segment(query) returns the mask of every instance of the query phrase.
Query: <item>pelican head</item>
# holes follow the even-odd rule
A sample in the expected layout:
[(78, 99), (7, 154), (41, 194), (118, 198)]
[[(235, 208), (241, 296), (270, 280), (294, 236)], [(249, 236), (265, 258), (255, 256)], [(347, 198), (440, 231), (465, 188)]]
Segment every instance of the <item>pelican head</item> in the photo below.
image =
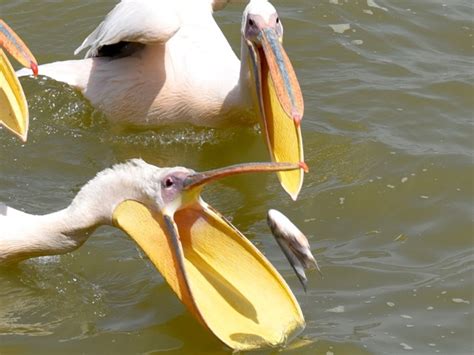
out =
[[(205, 205), (200, 196), (201, 191), (206, 184), (229, 176), (250, 173), (284, 171), (289, 171), (301, 168), (301, 164), (287, 163), (246, 163), (234, 165), (204, 172), (195, 172), (194, 170), (183, 167), (159, 168), (146, 163), (139, 159), (132, 159), (129, 164), (119, 165), (118, 170), (122, 166), (127, 169), (134, 166), (134, 170), (143, 171), (147, 171), (146, 176), (142, 173), (135, 175), (148, 180), (143, 182), (138, 190), (141, 191), (138, 201), (145, 204), (154, 211), (159, 213), (165, 218), (173, 219), (175, 212), (188, 208), (194, 204)], [(123, 200), (129, 200), (125, 196)]]
[[(241, 30), (242, 40), (242, 62), (246, 61), (249, 65), (253, 95), (258, 111), (262, 128), (266, 136), (266, 141), (273, 161), (303, 162), (304, 158), (300, 126), (304, 110), (303, 98), (297, 78), (291, 63), (282, 45), (283, 37), (283, 25), (274, 6), (266, 0), (251, 0), (244, 11)], [(278, 176), (283, 186), (293, 199), (296, 199), (303, 183), (303, 169), (293, 171), (279, 172)]]
[(248, 163), (199, 173), (182, 167), (158, 169), (147, 183), (146, 196), (140, 203), (135, 199), (128, 199), (115, 206), (113, 213), (113, 224), (123, 230), (140, 245), (180, 299), (197, 319), (224, 343), (235, 350), (246, 350), (283, 345), (304, 328), (304, 319), (296, 299), (280, 275), (262, 254), (233, 226), (218, 212), (200, 198), (201, 191), (206, 184), (231, 175), (255, 172), (286, 171), (300, 169), (300, 165), (291, 163)]

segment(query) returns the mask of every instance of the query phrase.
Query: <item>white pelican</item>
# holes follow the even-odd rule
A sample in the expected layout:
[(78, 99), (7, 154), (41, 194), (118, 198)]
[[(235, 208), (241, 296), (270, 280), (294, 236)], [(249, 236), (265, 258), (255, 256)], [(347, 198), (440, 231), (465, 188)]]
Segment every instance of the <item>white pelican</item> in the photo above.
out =
[(181, 167), (169, 168), (159, 168), (138, 159), (103, 171), (83, 187), (68, 207), (60, 211), (45, 215), (31, 215), (0, 204), (0, 264), (15, 262), (35, 256), (65, 253), (81, 246), (99, 225), (108, 224), (120, 228), (138, 243), (164, 277), (173, 290), (194, 316), (224, 343), (235, 350), (245, 350), (282, 345), (305, 327), (304, 319), (296, 299), (281, 276), (261, 253), (233, 226), (215, 210), (199, 197), (204, 184), (226, 176), (241, 173), (300, 169), (299, 165), (291, 163), (253, 163), (238, 165), (201, 173)]
[(36, 77), (38, 73), (38, 68), (36, 60), (28, 48), (20, 38), (4, 21), (0, 19), (0, 123), (25, 142), (27, 137), (29, 118), (27, 102), (22, 88), (8, 59), (2, 48), (4, 48), (19, 62), (24, 66), (30, 68)]
[[(57, 62), (40, 66), (39, 73), (78, 88), (91, 103), (106, 114), (111, 121), (134, 126), (156, 126), (183, 123), (214, 127), (236, 124), (260, 122), (273, 161), (304, 162), (300, 124), (303, 114), (303, 98), (295, 72), (282, 45), (283, 31), (282, 23), (274, 7), (266, 0), (250, 0), (243, 14), (241, 30), (241, 45), (240, 62), (212, 16), (212, 11), (223, 8), (230, 0), (122, 0), (106, 17), (102, 23), (89, 35), (74, 54), (88, 48), (85, 59)], [(287, 192), (296, 200), (303, 181), (303, 169), (296, 171), (278, 173), (279, 179)]]

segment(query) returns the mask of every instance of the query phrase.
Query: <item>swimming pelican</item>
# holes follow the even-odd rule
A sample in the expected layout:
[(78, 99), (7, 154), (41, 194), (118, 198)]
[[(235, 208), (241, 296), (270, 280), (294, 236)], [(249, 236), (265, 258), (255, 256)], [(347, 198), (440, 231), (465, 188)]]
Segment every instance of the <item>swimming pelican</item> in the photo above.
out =
[(248, 163), (200, 173), (182, 167), (160, 168), (148, 164), (141, 160), (133, 160), (127, 163), (115, 166), (100, 173), (83, 187), (68, 207), (60, 211), (45, 215), (31, 215), (0, 204), (0, 264), (15, 262), (35, 256), (59, 254), (72, 251), (81, 246), (99, 225), (108, 224), (122, 229), (143, 249), (177, 295), (195, 317), (224, 343), (235, 350), (246, 350), (281, 345), (304, 328), (304, 319), (296, 299), (281, 276), (261, 253), (232, 225), (215, 210), (201, 199), (200, 192), (205, 184), (220, 178), (241, 173), (300, 169), (299, 165), (290, 163)]
[(20, 64), (31, 69), (36, 77), (38, 73), (38, 68), (36, 60), (26, 45), (20, 38), (4, 21), (0, 19), (0, 125), (4, 126), (17, 136), (25, 143), (27, 137), (29, 118), (27, 102), (22, 88), (12, 67), (7, 57), (2, 48), (11, 54)]
[[(213, 11), (223, 8), (230, 0), (123, 0), (108, 14), (104, 20), (84, 41), (74, 54), (88, 48), (85, 59), (57, 62), (40, 66), (39, 73), (77, 87), (91, 103), (106, 114), (111, 121), (134, 126), (156, 126), (183, 123), (213, 127), (260, 122), (272, 160), (277, 161), (304, 162), (300, 125), (304, 109), (302, 93), (294, 70), (282, 45), (283, 33), (282, 23), (274, 7), (266, 0), (250, 0), (243, 14), (241, 30), (241, 45), (240, 62), (212, 16)], [(296, 200), (303, 182), (303, 169), (296, 171), (278, 173), (279, 179), (287, 192)]]

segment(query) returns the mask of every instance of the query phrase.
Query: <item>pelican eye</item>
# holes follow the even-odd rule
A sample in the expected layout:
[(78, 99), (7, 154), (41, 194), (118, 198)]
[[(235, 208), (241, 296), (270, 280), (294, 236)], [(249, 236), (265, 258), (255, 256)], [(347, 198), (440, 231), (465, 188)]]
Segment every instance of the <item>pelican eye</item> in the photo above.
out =
[(277, 24), (280, 23), (279, 16), (278, 18), (277, 16), (276, 21)]
[(255, 22), (251, 19), (250, 20), (249, 18), (248, 23), (250, 26), (254, 26)]
[(174, 182), (172, 178), (171, 177), (167, 177), (169, 178), (166, 178), (164, 184), (166, 188), (169, 188), (173, 186), (174, 184)]

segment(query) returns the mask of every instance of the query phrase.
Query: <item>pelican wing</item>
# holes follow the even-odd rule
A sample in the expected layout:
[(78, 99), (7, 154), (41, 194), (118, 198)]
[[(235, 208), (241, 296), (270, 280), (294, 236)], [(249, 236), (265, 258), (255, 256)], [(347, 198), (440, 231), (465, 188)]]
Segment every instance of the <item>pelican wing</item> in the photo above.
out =
[(86, 58), (98, 56), (99, 51), (102, 47), (115, 44), (122, 42), (128, 42), (145, 44), (156, 43), (163, 43), (167, 41), (179, 30), (181, 23), (176, 6), (175, 2), (163, 0), (155, 0), (151, 1), (143, 0), (122, 0), (106, 17), (102, 23), (94, 30), (74, 52), (75, 55), (87, 48)]

